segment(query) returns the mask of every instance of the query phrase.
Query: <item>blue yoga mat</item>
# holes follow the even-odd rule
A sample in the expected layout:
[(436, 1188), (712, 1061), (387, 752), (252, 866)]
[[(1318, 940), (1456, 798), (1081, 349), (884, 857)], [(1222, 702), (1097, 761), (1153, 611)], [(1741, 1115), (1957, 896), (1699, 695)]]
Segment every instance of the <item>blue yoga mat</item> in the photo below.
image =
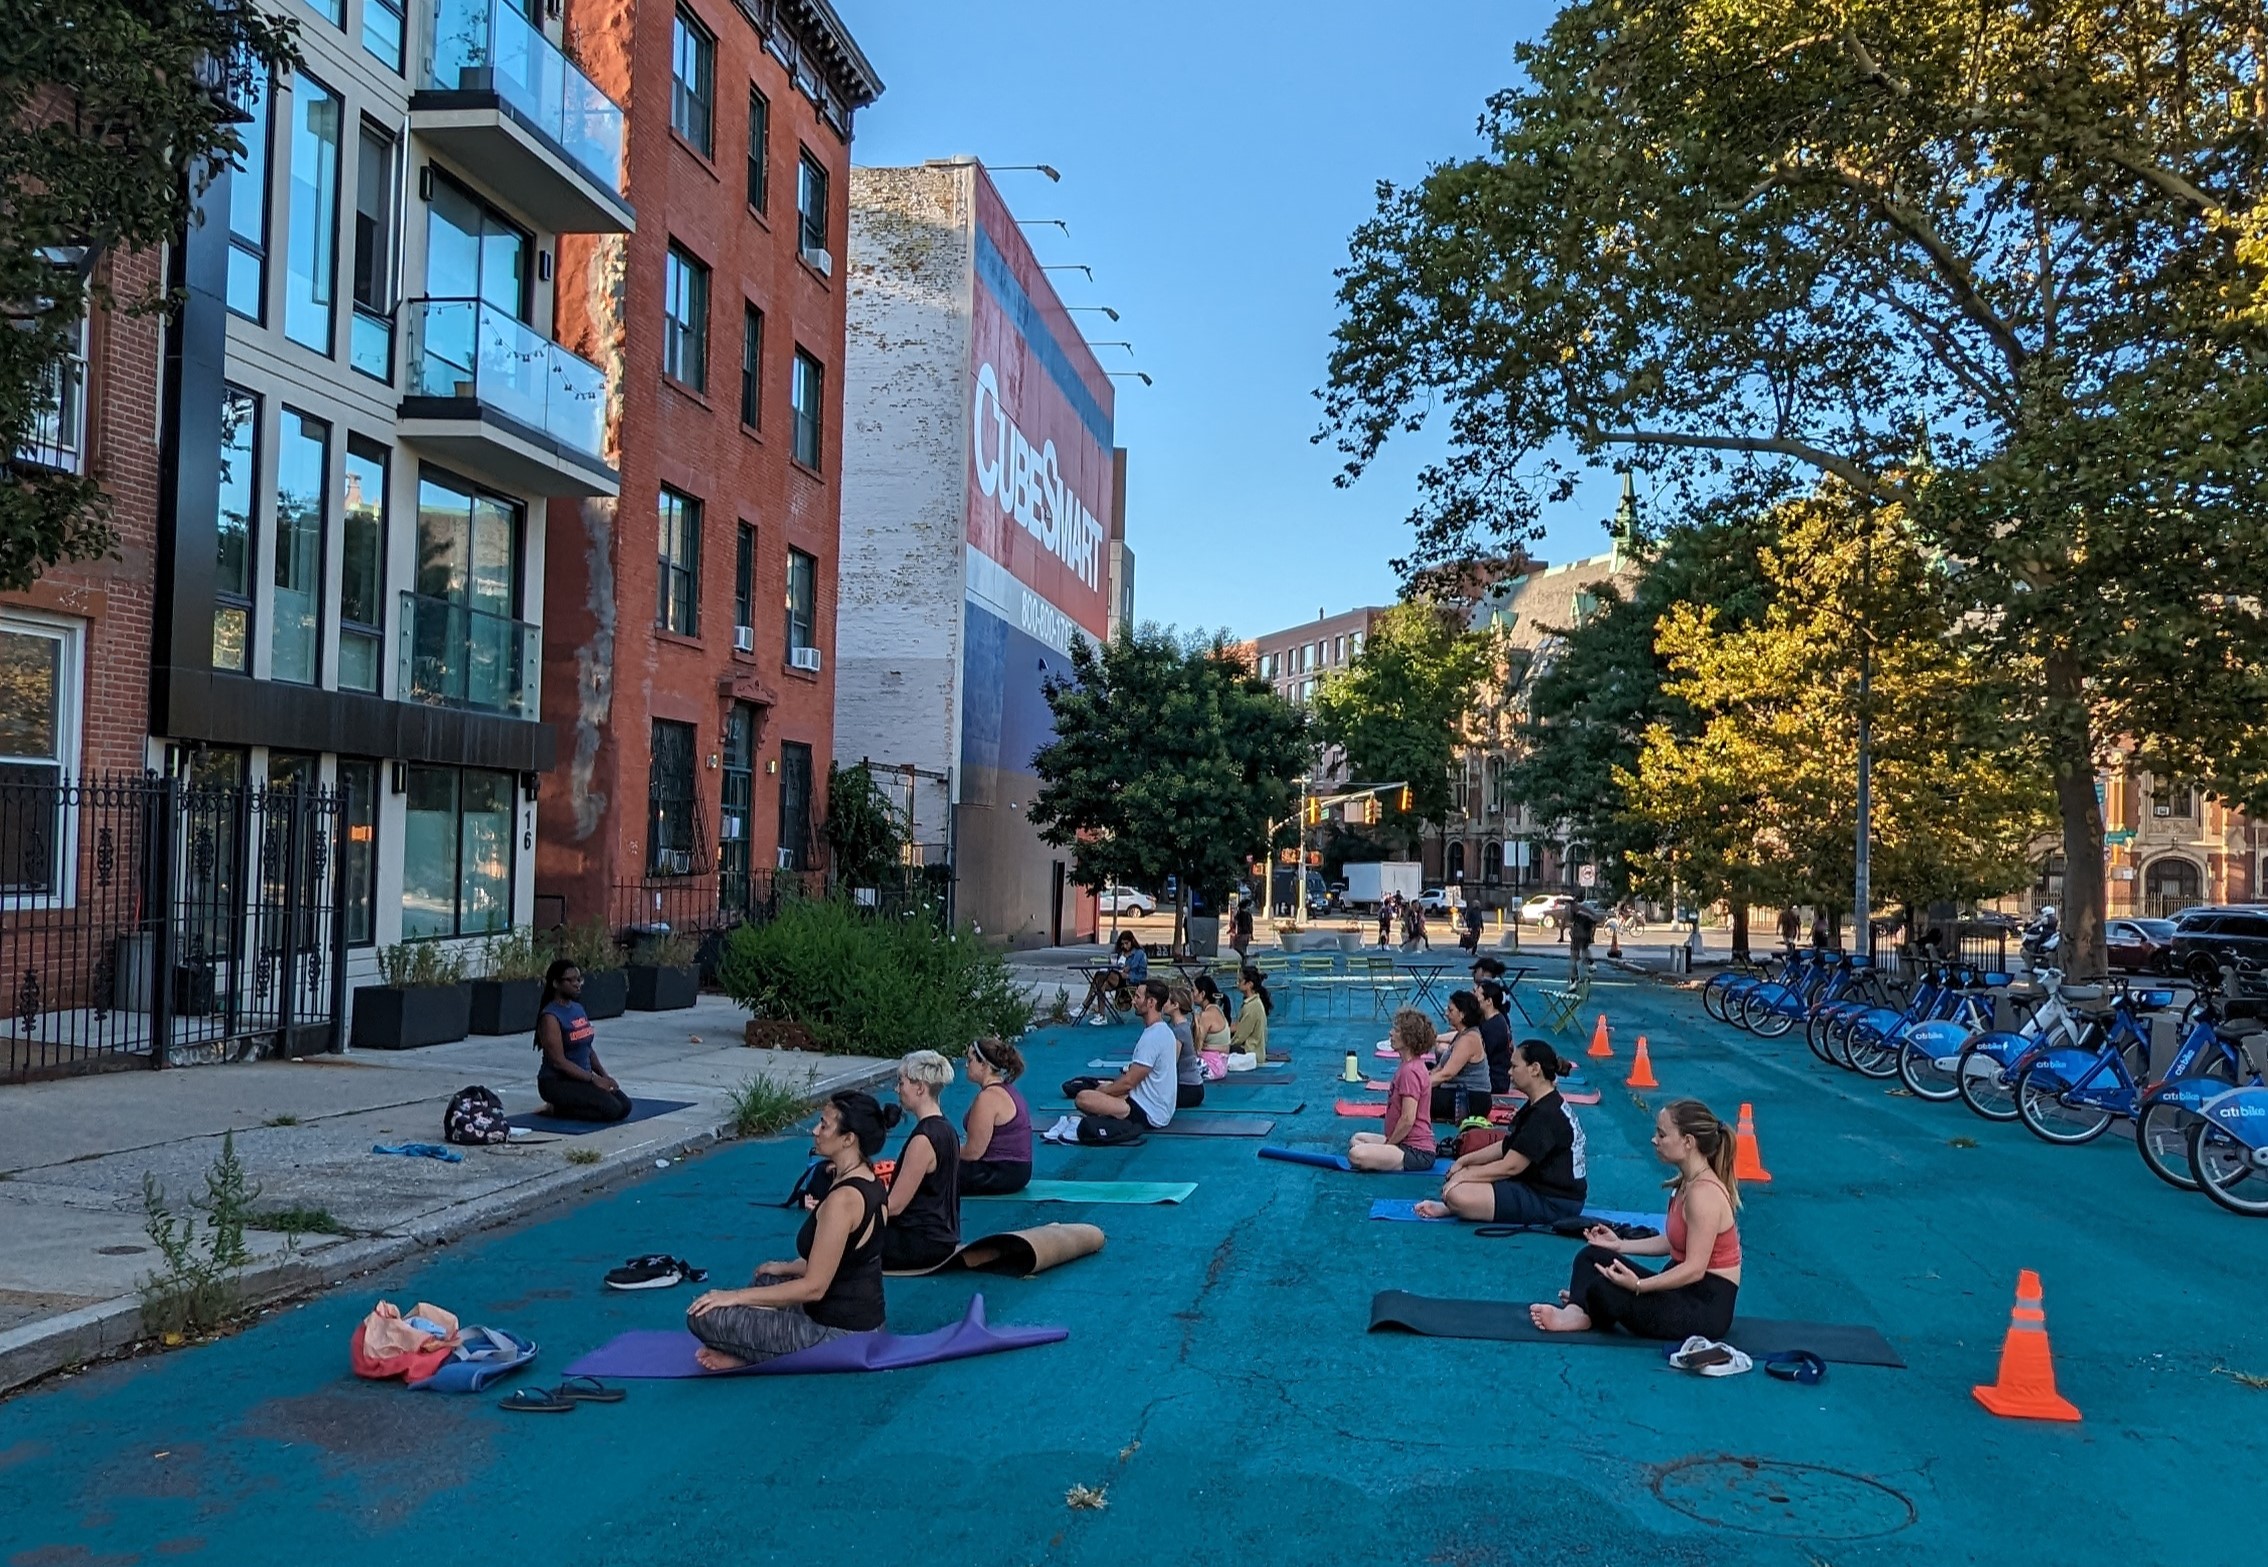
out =
[[(1453, 1219), (1429, 1220), (1417, 1215), (1415, 1208), (1420, 1199), (1379, 1198), (1373, 1200), (1369, 1217), (1374, 1220), (1417, 1222), (1461, 1222)], [(1581, 1216), (1586, 1222), (1612, 1224), (1641, 1225), (1661, 1231), (1666, 1223), (1664, 1215), (1633, 1211), (1587, 1209)]]
[[(1315, 1167), (1352, 1172), (1354, 1168), (1347, 1156), (1311, 1149), (1264, 1146), (1257, 1151), (1259, 1157)], [(1454, 1161), (1439, 1158), (1435, 1163), (1430, 1173), (1436, 1175), (1446, 1174)], [(1396, 1172), (1371, 1172), (1388, 1175)], [(1422, 1172), (1399, 1172), (1413, 1174)]]

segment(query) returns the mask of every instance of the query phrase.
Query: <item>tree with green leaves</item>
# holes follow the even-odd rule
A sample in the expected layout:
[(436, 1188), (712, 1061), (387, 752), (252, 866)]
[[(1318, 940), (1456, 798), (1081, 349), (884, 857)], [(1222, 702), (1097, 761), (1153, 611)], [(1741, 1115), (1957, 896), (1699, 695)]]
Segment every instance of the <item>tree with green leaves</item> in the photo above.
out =
[(1422, 478), (1420, 558), (1525, 530), (1578, 464), (1632, 447), (1697, 495), (1727, 472), (1836, 477), (1859, 501), (1892, 506), (1953, 564), (1954, 626), (1986, 661), (2029, 678), (2013, 716), (2043, 741), (2054, 776), (2067, 878), (2067, 933), (2083, 963), (2102, 964), (2102, 821), (2093, 781), (2114, 740), (2131, 740), (2149, 764), (2259, 805), (2268, 793), (2268, 676), (2260, 618), (2268, 589), (2268, 78), (2258, 0), (2144, 0), (2107, 8), (1984, 8), (1942, 0), (1584, 0), (1518, 53), (1525, 81), (1491, 100), (1483, 155), (1436, 167), (1416, 188), (1389, 191), (1354, 241), (1327, 397), (1328, 417), (1356, 476), (1393, 435), (1445, 405), (1452, 451)]
[(1125, 628), (1102, 646), (1074, 637), (1070, 678), (1050, 681), (1045, 689), (1056, 736), (1032, 758), (1041, 785), (1028, 814), (1045, 842), (1072, 852), (1074, 878), (1086, 886), (1180, 884), (1175, 939), (1192, 888), (1217, 911), (1244, 871), (1246, 857), (1269, 844), (1269, 824), (1291, 817), (1311, 752), (1305, 717), (1276, 695), (1222, 634), (1188, 636), (1149, 625)]
[(837, 880), (852, 887), (876, 887), (900, 868), (906, 841), (905, 829), (865, 761), (849, 767), (830, 762), (824, 836)]
[(1445, 823), (1454, 804), (1451, 772), (1477, 684), (1487, 670), (1484, 639), (1468, 631), (1456, 612), (1423, 599), (1394, 605), (1374, 621), (1359, 652), (1342, 671), (1323, 680), (1314, 697), (1317, 739), (1344, 752), (1352, 778), (1361, 782), (1406, 781), (1410, 795), (1406, 807), (1396, 794), (1380, 797), (1379, 836), (1416, 845), (1426, 824)]
[[(202, 188), (219, 165), (244, 153), (233, 103), (246, 101), (256, 82), (296, 63), (295, 24), (253, 5), (199, 0), (44, 0), (17, 14), (0, 57), (0, 325), (0, 462), (24, 447), (56, 406), (58, 387), (91, 301), (121, 311), (161, 309), (160, 298), (118, 298), (100, 282), (102, 261), (114, 251), (154, 250), (183, 232)], [(116, 546), (106, 500), (93, 477), (19, 464), (0, 488), (0, 589), (23, 590), (53, 563), (102, 557)]]

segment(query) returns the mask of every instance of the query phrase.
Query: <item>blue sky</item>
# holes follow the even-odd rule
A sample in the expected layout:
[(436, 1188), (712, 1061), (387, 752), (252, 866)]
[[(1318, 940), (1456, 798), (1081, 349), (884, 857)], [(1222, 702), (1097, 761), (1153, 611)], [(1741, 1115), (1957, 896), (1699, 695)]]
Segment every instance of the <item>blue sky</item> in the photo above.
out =
[[(837, 0), (838, 9), (888, 86), (857, 122), (854, 161), (882, 166), (971, 153), (994, 165), (1050, 163), (1064, 179), (1004, 171), (995, 177), (1019, 219), (1063, 218), (1071, 229), (1027, 228), (1042, 261), (1088, 263), (1096, 277), (1054, 273), (1067, 302), (1114, 305), (1123, 320), (1083, 315), (1091, 340), (1130, 339), (1136, 350), (1098, 349), (1106, 366), (1146, 369), (1157, 385), (1120, 381), (1116, 435), (1131, 451), (1128, 534), (1137, 556), (1138, 616), (1253, 635), (1363, 603), (1390, 601), (1397, 585), (1387, 561), (1407, 550), (1414, 474), (1433, 449), (1426, 437), (1404, 441), (1351, 490), (1335, 489), (1336, 452), (1310, 444), (1335, 310), (1333, 277), (1353, 228), (1373, 210), (1376, 180), (1412, 181), (1432, 162), (1472, 152), (1486, 95), (1513, 80), (1512, 44), (1541, 30), (1553, 8), (1535, 1), (1434, 0), (1399, 12), (1329, 0), (1302, 5), (1146, 0), (1143, 5), (1033, 4), (1025, 0)], [(1602, 475), (1555, 517), (1537, 553), (1553, 561), (1602, 552), (1614, 481)]]

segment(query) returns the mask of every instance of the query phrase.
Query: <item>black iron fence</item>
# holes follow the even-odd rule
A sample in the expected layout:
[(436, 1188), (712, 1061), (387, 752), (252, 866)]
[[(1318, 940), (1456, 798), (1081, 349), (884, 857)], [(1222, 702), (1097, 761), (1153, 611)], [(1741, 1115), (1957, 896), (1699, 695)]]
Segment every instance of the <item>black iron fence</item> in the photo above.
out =
[(337, 854), (344, 795), (320, 789), (208, 786), (148, 775), (71, 781), (47, 769), (0, 767), (0, 967), (8, 1013), (0, 1026), (0, 1082), (178, 1060), (308, 1052), (336, 1048), (344, 953)]

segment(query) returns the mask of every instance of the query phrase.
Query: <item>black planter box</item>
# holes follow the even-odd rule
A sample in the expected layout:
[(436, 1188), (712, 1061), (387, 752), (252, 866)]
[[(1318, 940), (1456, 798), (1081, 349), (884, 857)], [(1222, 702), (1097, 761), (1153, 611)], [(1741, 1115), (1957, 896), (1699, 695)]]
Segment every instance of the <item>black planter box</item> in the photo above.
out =
[(531, 978), (510, 980), (480, 979), (471, 982), (470, 1033), (487, 1036), (523, 1034), (532, 1035), (537, 1021), (543, 981)]
[(689, 1008), (695, 1004), (699, 991), (699, 970), (697, 965), (670, 967), (632, 964), (627, 970), (629, 1009), (648, 1012)]
[(472, 994), (470, 985), (409, 987), (367, 986), (355, 988), (350, 1044), (355, 1048), (386, 1049), (415, 1048), (465, 1039), (469, 1031)]
[(594, 1020), (620, 1017), (627, 1008), (628, 978), (624, 970), (602, 971), (586, 971), (580, 1001), (587, 1015)]

